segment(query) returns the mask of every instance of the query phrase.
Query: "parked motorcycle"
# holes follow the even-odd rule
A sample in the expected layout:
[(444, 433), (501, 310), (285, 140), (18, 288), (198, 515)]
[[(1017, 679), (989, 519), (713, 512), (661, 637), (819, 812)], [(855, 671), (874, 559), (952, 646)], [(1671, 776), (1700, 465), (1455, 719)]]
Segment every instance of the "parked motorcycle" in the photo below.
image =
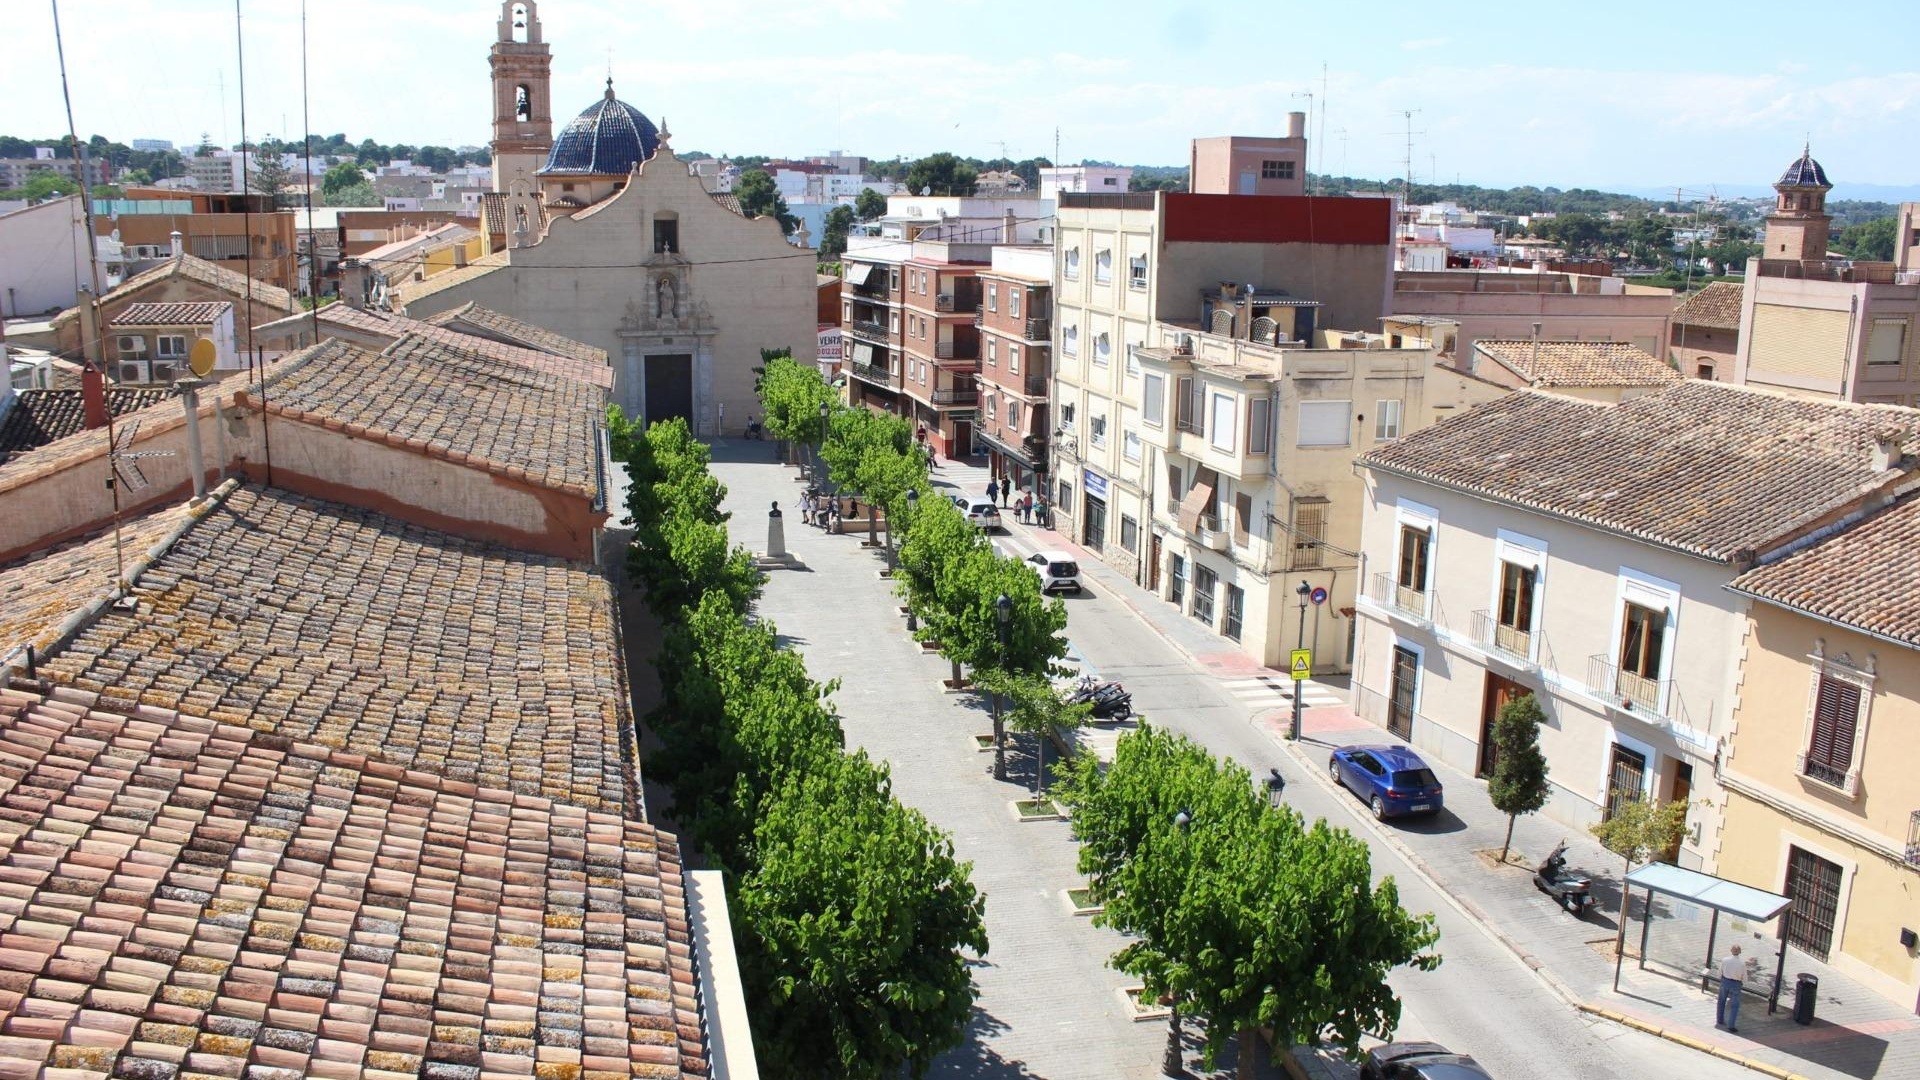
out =
[(1091, 717), (1096, 720), (1126, 720), (1132, 716), (1131, 696), (1119, 682), (1098, 682), (1090, 676), (1084, 676), (1067, 698), (1069, 704), (1092, 703)]
[(1534, 880), (1537, 888), (1546, 893), (1576, 918), (1583, 917), (1585, 910), (1593, 905), (1594, 901), (1590, 893), (1590, 879), (1583, 874), (1567, 869), (1565, 860), (1566, 842), (1562, 841), (1536, 869)]

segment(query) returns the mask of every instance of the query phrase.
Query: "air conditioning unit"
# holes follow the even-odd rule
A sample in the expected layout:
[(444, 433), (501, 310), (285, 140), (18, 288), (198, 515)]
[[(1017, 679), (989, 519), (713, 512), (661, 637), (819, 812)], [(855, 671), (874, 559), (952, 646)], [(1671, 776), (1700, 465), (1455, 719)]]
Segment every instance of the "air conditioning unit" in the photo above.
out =
[(119, 381), (123, 383), (139, 383), (144, 381), (140, 365), (134, 364), (121, 364), (120, 369)]
[(118, 337), (116, 342), (118, 350), (123, 353), (137, 353), (144, 352), (145, 348), (144, 338), (136, 336), (123, 336)]

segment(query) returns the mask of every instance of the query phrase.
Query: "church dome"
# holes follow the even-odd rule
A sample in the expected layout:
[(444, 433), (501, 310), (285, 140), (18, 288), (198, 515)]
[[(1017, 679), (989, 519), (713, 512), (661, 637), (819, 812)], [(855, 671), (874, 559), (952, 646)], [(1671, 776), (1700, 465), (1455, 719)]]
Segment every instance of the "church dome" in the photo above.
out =
[(626, 175), (637, 164), (651, 158), (659, 144), (658, 129), (644, 114), (616, 98), (609, 78), (603, 99), (581, 113), (566, 125), (554, 141), (546, 165), (539, 171), (540, 175)]
[(1824, 189), (1831, 189), (1831, 185), (1821, 165), (1811, 157), (1809, 146), (1796, 161), (1789, 165), (1775, 186), (1780, 187), (1816, 187)]

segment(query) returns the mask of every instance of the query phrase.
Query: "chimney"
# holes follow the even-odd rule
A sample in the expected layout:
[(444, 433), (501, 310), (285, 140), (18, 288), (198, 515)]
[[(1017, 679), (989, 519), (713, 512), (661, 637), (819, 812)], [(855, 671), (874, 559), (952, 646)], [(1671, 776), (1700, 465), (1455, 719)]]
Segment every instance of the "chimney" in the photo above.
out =
[(183, 238), (181, 233), (176, 229), (170, 232), (170, 257), (177, 260), (183, 255)]
[(108, 410), (105, 395), (105, 375), (93, 362), (87, 361), (82, 372), (83, 414), (84, 427), (89, 430), (107, 427), (109, 421)]
[(1001, 242), (1005, 244), (1015, 244), (1017, 219), (1012, 208), (1008, 207), (1004, 210), (1003, 221), (1003, 233)]
[(1895, 430), (1876, 432), (1870, 455), (1870, 466), (1877, 472), (1883, 472), (1899, 468), (1904, 458), (1901, 446), (1906, 434)]
[(1286, 137), (1290, 139), (1296, 139), (1305, 138), (1306, 113), (1298, 111), (1294, 111), (1287, 114), (1287, 120)]

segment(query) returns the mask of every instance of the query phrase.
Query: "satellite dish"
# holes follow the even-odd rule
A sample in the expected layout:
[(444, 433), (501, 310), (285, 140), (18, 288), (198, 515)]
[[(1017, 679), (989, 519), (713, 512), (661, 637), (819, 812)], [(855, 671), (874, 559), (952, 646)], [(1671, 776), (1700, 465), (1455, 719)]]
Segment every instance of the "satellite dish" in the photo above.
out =
[(203, 337), (196, 340), (191, 348), (188, 360), (189, 367), (195, 376), (205, 377), (214, 369), (217, 358), (216, 347), (210, 339)]

